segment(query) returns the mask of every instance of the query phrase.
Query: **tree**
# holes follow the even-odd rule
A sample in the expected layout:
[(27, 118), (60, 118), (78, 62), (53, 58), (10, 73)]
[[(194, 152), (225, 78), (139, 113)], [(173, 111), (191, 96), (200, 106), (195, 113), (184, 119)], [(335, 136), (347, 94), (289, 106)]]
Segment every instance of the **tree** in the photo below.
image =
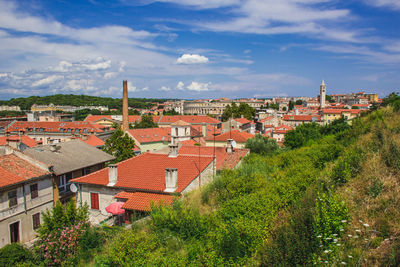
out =
[(330, 95), (326, 95), (325, 98), (325, 100), (329, 102), (330, 103), (334, 103), (335, 101)]
[(295, 104), (296, 105), (302, 105), (303, 103), (304, 102), (300, 99), (296, 101)]
[(293, 110), (294, 106), (294, 103), (291, 101), (289, 101), (289, 107), (288, 105), (289, 109), (289, 110)]
[(258, 134), (253, 138), (251, 138), (246, 141), (245, 147), (249, 149), (250, 149), (251, 153), (255, 153), (266, 156), (272, 155), (280, 149), (278, 148), (280, 148), (275, 139), (270, 139), (259, 134)]
[(163, 113), (163, 115), (168, 115), (166, 116), (175, 115), (181, 115), (173, 109), (171, 109), (167, 111), (164, 110)]
[(285, 140), (284, 142), (285, 146), (293, 149), (296, 148), (300, 147), (304, 145), (310, 140), (316, 140), (322, 137), (321, 136), (320, 130), (321, 126), (313, 122), (314, 123), (306, 123), (299, 126), (294, 130), (288, 131), (285, 136)]
[(134, 156), (133, 150), (135, 143), (133, 139), (127, 134), (124, 134), (124, 133), (119, 126), (115, 132), (114, 132), (110, 138), (106, 140), (103, 150), (116, 158), (112, 163), (116, 163), (130, 158)]
[(76, 203), (73, 199), (68, 202), (66, 206), (62, 205), (58, 200), (54, 207), (51, 211), (47, 210), (42, 214), (43, 222), (38, 229), (39, 236), (44, 236), (49, 234), (61, 228), (70, 226), (75, 225), (79, 223), (86, 223), (88, 220), (88, 208), (87, 204), (76, 207)]
[(358, 109), (360, 108), (357, 106), (352, 106), (351, 109), (355, 109), (353, 110)]
[(156, 128), (159, 126), (153, 121), (153, 117), (150, 115), (146, 115), (146, 114), (141, 117), (141, 121), (139, 123), (135, 122), (134, 129), (151, 128)]
[(342, 118), (335, 120), (331, 123), (323, 127), (321, 127), (321, 134), (326, 135), (333, 134), (337, 134), (337, 133), (346, 131), (350, 129), (351, 127), (346, 120), (342, 117)]
[(245, 103), (240, 103), (239, 107), (234, 103), (231, 104), (226, 106), (221, 118), (222, 121), (226, 121), (230, 119), (231, 118), (239, 118), (242, 116), (249, 120), (253, 120), (253, 119), (256, 114), (256, 110)]
[(13, 243), (7, 245), (0, 249), (0, 266), (9, 267), (15, 266), (18, 262), (18, 266), (31, 266), (27, 264), (33, 260), (33, 255), (31, 251), (22, 245), (18, 243)]

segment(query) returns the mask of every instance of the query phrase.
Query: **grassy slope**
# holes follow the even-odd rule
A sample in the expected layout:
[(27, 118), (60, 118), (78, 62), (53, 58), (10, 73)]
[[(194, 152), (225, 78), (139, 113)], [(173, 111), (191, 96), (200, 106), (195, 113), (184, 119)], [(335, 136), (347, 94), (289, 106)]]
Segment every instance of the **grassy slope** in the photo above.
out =
[(154, 209), (151, 221), (117, 236), (96, 259), (97, 265), (174, 265), (178, 266), (195, 265), (297, 265), (324, 264), (325, 259), (329, 264), (337, 265), (343, 262), (352, 265), (389, 265), (396, 266), (400, 243), (397, 238), (399, 231), (399, 177), (397, 173), (400, 168), (400, 115), (387, 108), (364, 118), (354, 126), (351, 132), (341, 138), (329, 136), (305, 147), (267, 158), (253, 155), (247, 158), (244, 164), (237, 170), (223, 172), (212, 184), (200, 191), (194, 192), (182, 201), (177, 201), (173, 207)]

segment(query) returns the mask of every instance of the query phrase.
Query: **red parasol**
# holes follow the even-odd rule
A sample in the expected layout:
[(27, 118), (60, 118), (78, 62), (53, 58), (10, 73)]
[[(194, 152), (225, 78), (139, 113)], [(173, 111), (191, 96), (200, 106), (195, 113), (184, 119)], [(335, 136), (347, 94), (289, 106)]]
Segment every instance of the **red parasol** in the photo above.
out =
[(126, 202), (114, 202), (105, 208), (105, 209), (107, 212), (112, 214), (115, 215), (123, 214), (125, 211), (125, 210), (121, 208), (125, 203)]

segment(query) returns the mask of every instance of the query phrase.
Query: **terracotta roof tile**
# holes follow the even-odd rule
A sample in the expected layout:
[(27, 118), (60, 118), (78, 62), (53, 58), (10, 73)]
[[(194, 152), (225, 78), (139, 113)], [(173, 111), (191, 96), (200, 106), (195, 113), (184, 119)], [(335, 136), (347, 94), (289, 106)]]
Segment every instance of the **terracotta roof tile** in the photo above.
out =
[(8, 154), (10, 155), (5, 155), (0, 157), (0, 187), (6, 186), (27, 180), (45, 175), (50, 173), (39, 168), (24, 160), (13, 154)]
[(36, 141), (28, 136), (24, 135), (19, 136), (17, 135), (13, 135), (8, 137), (4, 136), (0, 137), (0, 144), (1, 146), (5, 146), (7, 143), (7, 139), (10, 141), (20, 141), (24, 144), (29, 147), (35, 147), (39, 144)]
[(88, 122), (83, 121), (65, 122), (36, 122), (18, 121), (14, 123), (14, 124), (7, 128), (7, 132), (20, 132), (20, 131), (28, 133), (31, 132), (55, 132), (72, 133), (70, 134), (76, 133), (76, 129), (80, 131), (78, 133), (103, 132), (104, 126), (99, 125)]
[(171, 195), (160, 194), (140, 192), (128, 193), (130, 192), (121, 192), (114, 197), (119, 198), (128, 199), (122, 207), (123, 209), (143, 211), (150, 211), (152, 203), (156, 205), (161, 204), (166, 205), (170, 205), (176, 197)]
[(170, 136), (171, 134), (171, 129), (172, 128), (169, 127), (165, 128), (152, 128), (138, 129), (134, 129), (128, 130), (128, 133), (136, 140), (141, 144), (145, 143), (160, 142), (169, 142), (171, 138)]
[[(255, 136), (251, 134), (246, 132), (241, 132), (238, 130), (232, 130), (232, 131), (221, 134), (222, 135), (215, 136), (215, 141), (221, 142), (223, 141), (227, 141), (228, 139), (232, 139), (236, 141), (238, 143), (244, 143), (248, 140), (246, 139), (252, 138)], [(208, 141), (213, 141), (214, 139), (213, 135), (205, 138)]]
[(170, 124), (175, 122), (179, 120), (192, 124), (200, 124), (204, 123), (209, 124), (218, 124), (221, 122), (218, 120), (205, 115), (175, 115), (173, 116), (162, 116), (159, 122), (161, 124)]
[(78, 138), (81, 140), (87, 144), (88, 144), (95, 147), (102, 146), (104, 146), (105, 142), (101, 139), (98, 137), (94, 135), (89, 135), (86, 140), (85, 140), (81, 138)]
[[(180, 192), (186, 188), (198, 175), (199, 171), (198, 172), (199, 157), (185, 156), (180, 155), (176, 158), (168, 157), (168, 155), (162, 154), (145, 153), (121, 162), (117, 164), (118, 176), (118, 181), (115, 185), (115, 187), (120, 187), (145, 190), (158, 191), (163, 192), (165, 189), (165, 168), (178, 168), (178, 187), (176, 192)], [(108, 168), (106, 168), (96, 172), (71, 180), (75, 182), (102, 185), (107, 185), (109, 181), (108, 174)], [(200, 170), (204, 170), (212, 161), (213, 157), (200, 157)]]
[(245, 118), (238, 118), (234, 119), (234, 120), (242, 124), (243, 124), (251, 123), (251, 121)]

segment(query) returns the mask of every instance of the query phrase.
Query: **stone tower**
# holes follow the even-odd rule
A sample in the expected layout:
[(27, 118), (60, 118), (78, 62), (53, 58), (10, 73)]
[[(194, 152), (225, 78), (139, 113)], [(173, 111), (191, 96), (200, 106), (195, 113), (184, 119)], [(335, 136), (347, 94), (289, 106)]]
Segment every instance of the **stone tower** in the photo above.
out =
[(326, 92), (326, 86), (324, 80), (322, 80), (322, 82), (320, 86), (320, 107), (321, 109), (325, 108), (325, 104)]

